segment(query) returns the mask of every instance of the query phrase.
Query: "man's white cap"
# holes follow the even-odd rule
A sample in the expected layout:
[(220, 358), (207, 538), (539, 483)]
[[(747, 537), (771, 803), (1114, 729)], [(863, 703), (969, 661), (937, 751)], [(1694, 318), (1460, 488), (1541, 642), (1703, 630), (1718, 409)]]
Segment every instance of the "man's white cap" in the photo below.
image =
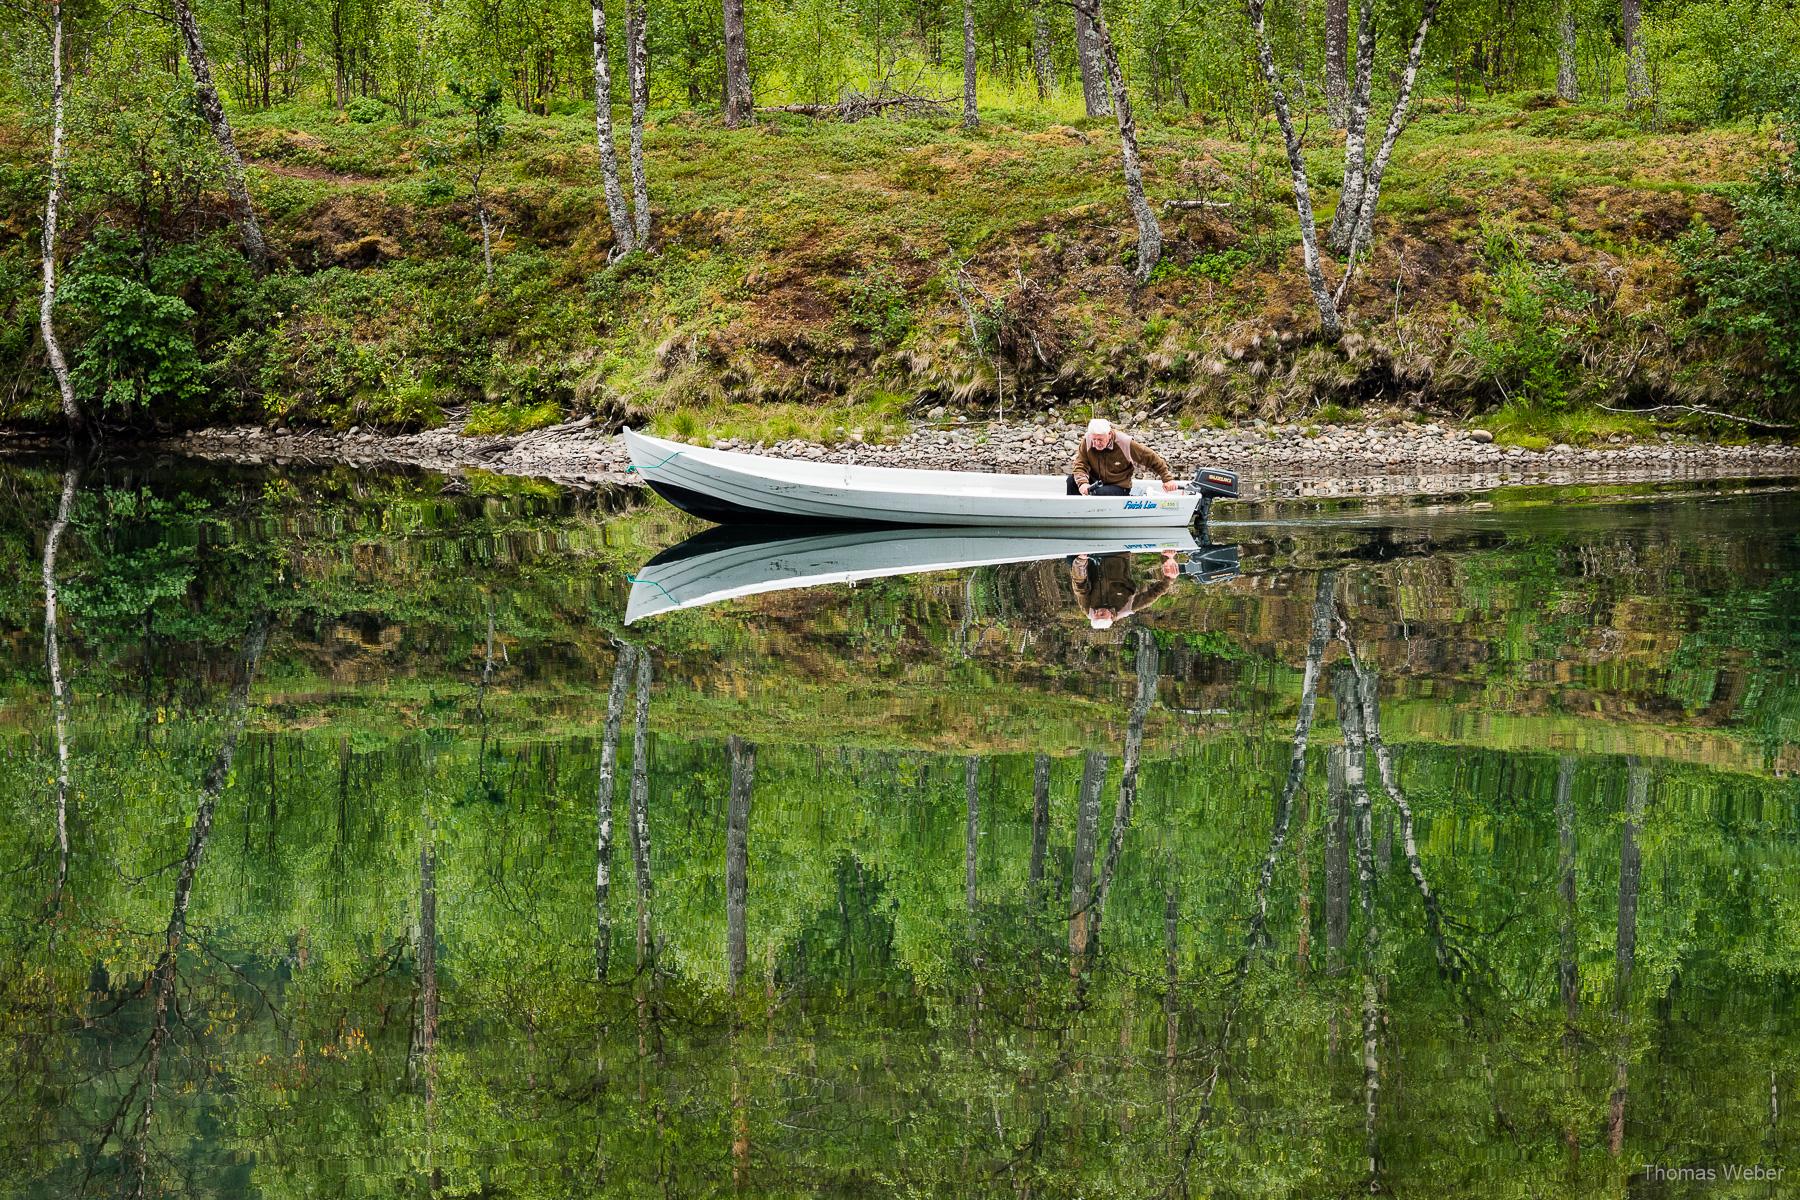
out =
[(1098, 436), (1110, 433), (1112, 429), (1111, 422), (1104, 418), (1093, 418), (1087, 423), (1086, 432), (1088, 436)]
[(1114, 618), (1108, 617), (1090, 616), (1090, 623), (1093, 629), (1102, 631), (1110, 628), (1114, 622)]

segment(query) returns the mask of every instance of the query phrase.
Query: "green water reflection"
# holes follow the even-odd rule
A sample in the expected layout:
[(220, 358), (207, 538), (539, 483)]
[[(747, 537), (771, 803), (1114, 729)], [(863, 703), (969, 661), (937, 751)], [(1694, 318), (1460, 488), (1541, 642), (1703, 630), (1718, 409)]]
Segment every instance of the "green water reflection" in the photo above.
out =
[[(8, 1194), (316, 1197), (661, 1195), (1396, 1196), (1689, 1195), (1657, 1170), (1714, 1169), (1706, 1195), (1789, 1195), (1800, 1174), (1793, 1092), (1800, 1081), (1800, 492), (1519, 492), (1441, 508), (1252, 511), (1213, 535), (1240, 547), (1239, 575), (1207, 584), (1182, 576), (1142, 612), (1095, 631), (1063, 557), (761, 594), (623, 625), (630, 574), (699, 526), (625, 493), (573, 496), (502, 480), (448, 493), (439, 477), (0, 466), (0, 938), (0, 1190)], [(60, 690), (46, 664), (46, 570), (56, 592)], [(1731, 1166), (1785, 1169), (1784, 1180), (1729, 1181)]]

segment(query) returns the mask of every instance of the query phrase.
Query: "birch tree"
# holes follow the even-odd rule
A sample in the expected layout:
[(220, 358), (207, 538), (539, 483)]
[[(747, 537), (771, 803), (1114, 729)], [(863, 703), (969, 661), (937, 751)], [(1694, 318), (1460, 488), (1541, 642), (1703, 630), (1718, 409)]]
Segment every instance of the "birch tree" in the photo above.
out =
[(609, 221), (614, 235), (614, 257), (622, 257), (635, 249), (633, 226), (621, 180), (612, 116), (612, 88), (606, 23), (605, 0), (591, 0), (593, 69), (596, 112), (596, 135)]
[(1577, 32), (1574, 0), (1559, 0), (1558, 19), (1558, 65), (1556, 89), (1560, 99), (1572, 103), (1579, 99), (1579, 89), (1577, 67)]
[(243, 160), (236, 146), (229, 120), (223, 109), (197, 20), (187, 0), (174, 0), (173, 12), (194, 80), (200, 108), (225, 160), (225, 186), (246, 254), (258, 272), (267, 271), (269, 257), (266, 243), (248, 191)]
[(743, 0), (722, 0), (725, 67), (724, 90), (724, 115), (727, 126), (734, 128), (754, 121), (753, 99), (749, 73)]
[(963, 109), (962, 124), (965, 129), (972, 130), (978, 127), (979, 121), (976, 96), (976, 48), (973, 5), (973, 0), (962, 0), (963, 68)]
[(1259, 64), (1269, 88), (1286, 149), (1293, 183), (1295, 203), (1300, 225), (1305, 271), (1324, 335), (1334, 340), (1341, 336), (1342, 326), (1337, 306), (1325, 279), (1320, 253), (1307, 169), (1300, 140), (1267, 36), (1264, 10), (1266, 0), (1248, 0), (1248, 9), (1255, 38)]
[(608, 975), (612, 930), (609, 904), (613, 847), (613, 807), (617, 784), (618, 748), (627, 694), (635, 667), (636, 647), (620, 644), (610, 687), (599, 765), (599, 775), (596, 793), (596, 980), (604, 986)]
[(1076, 57), (1082, 86), (1086, 116), (1092, 118), (1111, 112), (1111, 101), (1108, 91), (1107, 78), (1091, 16), (1091, 6), (1076, 2), (1074, 6), (1074, 25)]
[(1349, 0), (1326, 0), (1324, 13), (1325, 93), (1328, 119), (1333, 129), (1342, 129), (1346, 127), (1348, 116), (1347, 58), (1349, 25)]
[(1039, 100), (1048, 99), (1050, 89), (1056, 77), (1051, 55), (1050, 30), (1043, 0), (1031, 0), (1031, 10), (1033, 22), (1032, 55), (1034, 74)]
[(46, 200), (43, 237), (41, 246), (42, 286), (40, 309), (40, 327), (47, 355), (58, 389), (61, 411), (72, 439), (87, 428), (85, 415), (74, 393), (69, 370), (54, 327), (54, 309), (57, 287), (55, 251), (64, 176), (65, 142), (65, 92), (62, 62), (63, 24), (61, 0), (51, 0), (50, 50), (51, 54), (52, 112), (50, 184)]
[(1073, 0), (1078, 14), (1085, 14), (1110, 91), (1119, 134), (1127, 201), (1139, 232), (1136, 277), (1141, 284), (1147, 282), (1161, 256), (1163, 241), (1159, 223), (1145, 195), (1135, 123), (1117, 52), (1099, 0)]
[(1359, 208), (1363, 190), (1367, 158), (1367, 124), (1372, 92), (1373, 66), (1375, 51), (1375, 4), (1370, 0), (1360, 6), (1357, 26), (1355, 70), (1348, 98), (1344, 169), (1339, 205), (1330, 231), (1329, 244), (1334, 251), (1343, 253), (1349, 246), (1354, 216)]
[(1634, 110), (1648, 103), (1650, 92), (1645, 51), (1639, 32), (1641, 0), (1622, 0), (1621, 9), (1622, 38), (1626, 57), (1627, 105)]
[(631, 109), (630, 122), (629, 153), (634, 205), (632, 228), (635, 249), (647, 249), (651, 234), (651, 219), (643, 150), (644, 130), (648, 104), (647, 7), (646, 0), (628, 0), (627, 17), (627, 58)]

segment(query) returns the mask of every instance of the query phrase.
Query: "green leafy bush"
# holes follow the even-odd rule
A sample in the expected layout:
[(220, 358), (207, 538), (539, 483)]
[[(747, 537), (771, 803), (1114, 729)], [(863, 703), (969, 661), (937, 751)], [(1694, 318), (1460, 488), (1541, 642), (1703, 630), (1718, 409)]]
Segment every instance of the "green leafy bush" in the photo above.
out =
[(1530, 262), (1519, 243), (1506, 233), (1489, 230), (1484, 249), (1489, 271), (1490, 314), (1486, 321), (1463, 334), (1461, 346), (1476, 362), (1481, 378), (1494, 384), (1505, 400), (1556, 410), (1567, 405), (1575, 375), (1568, 361), (1570, 349), (1592, 307), (1594, 297), (1573, 285), (1558, 269)]
[(345, 112), (352, 121), (361, 124), (372, 124), (390, 119), (393, 113), (389, 106), (378, 98), (362, 96), (351, 100), (345, 107)]
[(1702, 222), (1677, 245), (1677, 254), (1700, 302), (1692, 324), (1694, 332), (1719, 337), (1733, 345), (1768, 400), (1792, 403), (1800, 399), (1800, 91), (1797, 87), (1780, 123), (1776, 155), (1751, 192), (1736, 199), (1737, 223), (1734, 236), (1728, 239)]

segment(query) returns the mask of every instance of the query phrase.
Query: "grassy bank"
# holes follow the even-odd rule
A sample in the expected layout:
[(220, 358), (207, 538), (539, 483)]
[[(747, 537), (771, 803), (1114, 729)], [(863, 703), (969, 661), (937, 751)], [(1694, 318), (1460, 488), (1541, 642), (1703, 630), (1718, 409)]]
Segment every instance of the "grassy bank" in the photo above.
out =
[[(643, 409), (664, 432), (830, 437), (856, 428), (875, 438), (942, 404), (952, 410), (1178, 412), (1201, 422), (1308, 416), (1326, 421), (1385, 406), (1490, 420), (1505, 434), (1582, 442), (1620, 427), (1599, 405), (1704, 404), (1768, 413), (1766, 367), (1740, 345), (1694, 328), (1696, 289), (1676, 250), (1696, 222), (1731, 228), (1733, 201), (1769, 150), (1769, 130), (1745, 125), (1675, 133), (1633, 123), (1612, 110), (1561, 107), (1524, 95), (1457, 112), (1426, 100), (1389, 173), (1374, 256), (1358, 275), (1348, 337), (1332, 346), (1315, 337), (1284, 164), (1273, 128), (1154, 122), (1143, 132), (1152, 200), (1203, 200), (1211, 207), (1164, 212), (1169, 252), (1147, 288), (1131, 285), (1132, 225), (1120, 193), (1117, 139), (1105, 124), (999, 111), (972, 135), (947, 120), (836, 122), (780, 115), (738, 132), (686, 111), (652, 114), (646, 149), (657, 227), (654, 252), (612, 265), (590, 110), (538, 117), (509, 110), (499, 158), (485, 180), (498, 237), (493, 285), (485, 287), (470, 188), (432, 152), (461, 136), (451, 106), (408, 126), (384, 110), (289, 106), (238, 118), (252, 185), (283, 266), (259, 282), (238, 263), (203, 144), (182, 161), (118, 161), (77, 174), (65, 322), (82, 383), (124, 420), (169, 424), (235, 418), (406, 428), (460, 419), (480, 433), (526, 429), (574, 413)], [(6, 221), (16, 234), (0, 271), (10, 382), (0, 420), (48, 419), (55, 407), (37, 343), (34, 225), (43, 176), (32, 137), (18, 131), (3, 142)], [(1328, 212), (1342, 141), (1315, 125), (1311, 153)], [(82, 277), (145, 280), (135, 309)]]

